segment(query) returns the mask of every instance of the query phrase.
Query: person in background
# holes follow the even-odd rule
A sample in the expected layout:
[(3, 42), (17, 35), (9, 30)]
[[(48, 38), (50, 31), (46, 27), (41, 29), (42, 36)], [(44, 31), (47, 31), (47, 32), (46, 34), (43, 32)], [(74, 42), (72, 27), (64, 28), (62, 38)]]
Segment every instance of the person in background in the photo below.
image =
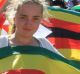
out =
[(72, 1), (74, 0), (65, 0), (65, 2), (67, 9), (71, 9), (74, 5)]
[(80, 4), (80, 0), (77, 0), (78, 4), (79, 6)]
[(74, 0), (74, 6), (70, 9), (78, 12), (80, 12), (80, 0), (75, 0), (77, 1)]
[(54, 6), (59, 7), (66, 9), (66, 6), (64, 0), (46, 0), (47, 3), (48, 1), (48, 5), (56, 7)]
[(80, 0), (64, 0), (64, 1), (66, 5), (67, 9), (70, 9), (74, 6), (80, 4)]

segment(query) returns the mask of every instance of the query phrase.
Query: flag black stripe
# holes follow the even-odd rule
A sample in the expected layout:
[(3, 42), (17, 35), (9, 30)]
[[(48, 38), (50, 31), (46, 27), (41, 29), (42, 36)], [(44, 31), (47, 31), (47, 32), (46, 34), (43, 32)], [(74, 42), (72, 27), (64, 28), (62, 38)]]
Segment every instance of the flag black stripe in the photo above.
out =
[(60, 28), (55, 28), (57, 27), (53, 28), (50, 29), (52, 29), (52, 33), (49, 35), (47, 36), (50, 37), (58, 37), (65, 38), (69, 38), (73, 39), (80, 40), (80, 33), (79, 33), (72, 31)]

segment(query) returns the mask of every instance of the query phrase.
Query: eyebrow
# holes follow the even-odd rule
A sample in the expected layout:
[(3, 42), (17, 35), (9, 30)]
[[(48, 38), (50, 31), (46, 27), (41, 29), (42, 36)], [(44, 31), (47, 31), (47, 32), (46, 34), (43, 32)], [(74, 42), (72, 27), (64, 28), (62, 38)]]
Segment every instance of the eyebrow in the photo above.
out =
[(19, 15), (22, 16), (26, 16), (28, 15), (22, 14)]
[[(20, 16), (24, 16), (24, 17), (28, 15), (22, 14), (20, 14)], [(32, 16), (36, 18), (41, 17), (39, 16)]]

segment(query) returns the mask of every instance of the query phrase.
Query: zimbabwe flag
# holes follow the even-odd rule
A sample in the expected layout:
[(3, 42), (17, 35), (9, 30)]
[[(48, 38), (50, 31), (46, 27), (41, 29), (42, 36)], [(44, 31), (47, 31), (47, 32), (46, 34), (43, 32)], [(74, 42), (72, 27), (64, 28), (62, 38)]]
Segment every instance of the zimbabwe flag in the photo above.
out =
[(68, 59), (61, 56), (47, 49), (38, 47), (30, 46), (18, 46), (16, 47), (8, 47), (0, 48), (0, 74), (80, 74), (80, 62), (78, 61), (68, 60)]
[(0, 14), (0, 35), (7, 35), (9, 31), (10, 24), (6, 17), (5, 13), (4, 12)]
[(0, 35), (4, 35), (8, 34), (9, 30), (9, 26), (10, 24), (6, 17), (7, 17), (4, 10), (5, 10), (7, 3), (8, 5), (7, 1), (9, 0), (0, 0)]
[(46, 26), (51, 29), (52, 29), (52, 34), (51, 34), (47, 37), (50, 41), (63, 55), (69, 59), (76, 60), (80, 61), (80, 12), (78, 12), (70, 10), (60, 8), (48, 7), (47, 11), (48, 15), (49, 19), (48, 17), (49, 21), (45, 20), (42, 20), (42, 24)]

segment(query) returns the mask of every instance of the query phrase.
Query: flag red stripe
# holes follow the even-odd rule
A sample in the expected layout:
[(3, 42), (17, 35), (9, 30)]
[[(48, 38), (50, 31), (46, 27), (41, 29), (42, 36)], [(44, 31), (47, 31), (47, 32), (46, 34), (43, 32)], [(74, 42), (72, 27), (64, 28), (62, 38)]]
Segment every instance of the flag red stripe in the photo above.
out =
[(48, 37), (49, 41), (57, 48), (60, 49), (64, 48), (62, 49), (80, 49), (80, 40), (77, 40), (65, 38), (60, 38)]
[(0, 15), (0, 29), (2, 29), (2, 27), (6, 19), (5, 15), (6, 14), (2, 13)]
[(31, 69), (18, 69), (20, 70), (16, 69), (18, 70), (10, 70), (7, 72), (0, 73), (3, 74), (45, 74), (45, 73), (39, 70)]
[(45, 20), (42, 20), (42, 24), (48, 27), (54, 27), (61, 28), (72, 31), (79, 33), (80, 33), (80, 24), (78, 24), (66, 21), (53, 18), (48, 19), (51, 21), (49, 22)]
[(9, 31), (9, 25), (3, 25), (3, 29), (7, 32)]
[(50, 23), (50, 21), (44, 19), (41, 21), (41, 25), (42, 24), (47, 27), (53, 27), (53, 23)]
[(0, 10), (2, 8), (7, 1), (8, 0), (0, 0)]

